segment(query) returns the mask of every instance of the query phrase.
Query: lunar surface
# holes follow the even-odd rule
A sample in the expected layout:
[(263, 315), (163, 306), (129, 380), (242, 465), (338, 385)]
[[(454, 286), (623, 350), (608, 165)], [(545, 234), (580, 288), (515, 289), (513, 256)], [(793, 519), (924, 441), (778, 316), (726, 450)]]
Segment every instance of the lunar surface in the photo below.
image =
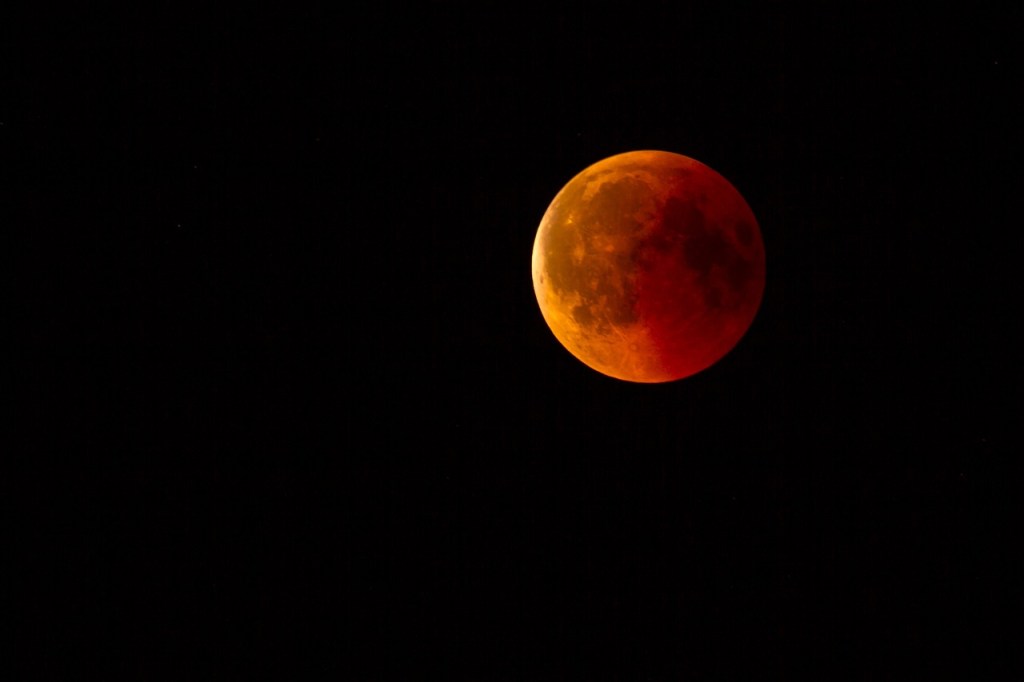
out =
[(582, 362), (605, 375), (628, 381), (648, 383), (667, 382), (687, 377), (710, 367), (728, 353), (748, 330), (759, 308), (765, 284), (765, 256), (760, 229), (752, 211), (737, 190), (717, 172), (690, 157), (662, 151), (634, 151), (607, 158), (583, 170), (558, 193), (544, 215), (537, 232), (532, 257), (533, 285), (543, 317), (560, 343)]

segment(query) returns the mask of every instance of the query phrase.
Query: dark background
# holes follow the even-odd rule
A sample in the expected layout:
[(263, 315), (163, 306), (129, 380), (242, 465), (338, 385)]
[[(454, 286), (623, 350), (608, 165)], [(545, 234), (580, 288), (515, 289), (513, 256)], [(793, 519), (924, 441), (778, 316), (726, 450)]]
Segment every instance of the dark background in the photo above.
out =
[[(611, 10), (442, 7), (184, 13), (177, 5), (120, 15), (80, 12), (9, 29), (8, 98), (1, 126), (12, 212), (14, 429), (10, 441), (15, 564), (13, 641), (37, 678), (76, 673), (139, 679), (251, 679), (256, 676), (458, 680), (1005, 679), (1020, 662), (1020, 507), (1018, 346), (1010, 341), (1021, 299), (1014, 268), (1020, 246), (1021, 12), (965, 5), (953, 11), (829, 3), (825, 10), (762, 2), (755, 10), (654, 2)], [(601, 158), (636, 148), (688, 154), (721, 172), (743, 193), (761, 223), (769, 274), (760, 315), (735, 350), (710, 370), (672, 385), (632, 385), (597, 375), (570, 356), (546, 329), (532, 292), (530, 257), (535, 230), (550, 200), (573, 175)]]

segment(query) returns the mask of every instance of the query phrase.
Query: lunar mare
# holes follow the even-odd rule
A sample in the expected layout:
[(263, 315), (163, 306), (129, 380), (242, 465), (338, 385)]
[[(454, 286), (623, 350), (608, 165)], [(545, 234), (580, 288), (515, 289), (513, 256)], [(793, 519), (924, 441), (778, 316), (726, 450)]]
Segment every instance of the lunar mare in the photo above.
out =
[(634, 151), (607, 158), (585, 169), (566, 184), (550, 204), (538, 228), (532, 256), (533, 285), (543, 317), (560, 343), (583, 363), (604, 374), (628, 381), (650, 383), (673, 381), (702, 371), (725, 356), (748, 330), (759, 308), (765, 283), (765, 256), (759, 225), (742, 195), (723, 177), (705, 165), (686, 156), (662, 151)]

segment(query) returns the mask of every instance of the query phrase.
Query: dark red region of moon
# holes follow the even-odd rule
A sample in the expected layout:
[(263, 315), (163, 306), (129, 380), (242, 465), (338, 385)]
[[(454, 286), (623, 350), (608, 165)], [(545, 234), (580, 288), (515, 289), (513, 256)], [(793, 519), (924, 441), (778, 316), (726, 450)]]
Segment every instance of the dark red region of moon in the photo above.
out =
[(583, 170), (558, 193), (543, 217), (535, 241), (532, 266), (535, 292), (544, 318), (559, 341), (582, 362), (607, 375), (629, 381), (651, 383), (678, 380), (706, 369), (726, 355), (747, 331), (759, 308), (765, 281), (765, 255), (760, 231), (753, 213), (739, 192), (720, 174), (690, 157), (662, 151), (635, 151), (607, 158)]

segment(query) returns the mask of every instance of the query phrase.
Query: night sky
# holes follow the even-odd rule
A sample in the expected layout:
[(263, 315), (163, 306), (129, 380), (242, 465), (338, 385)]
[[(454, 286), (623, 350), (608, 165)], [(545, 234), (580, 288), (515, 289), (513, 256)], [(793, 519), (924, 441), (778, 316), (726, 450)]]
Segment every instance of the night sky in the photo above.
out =
[[(187, 13), (175, 6), (123, 15), (80, 12), (14, 30), (0, 137), (15, 211), (11, 370), (17, 387), (8, 452), (15, 471), (3, 485), (15, 503), (13, 559), (21, 577), (7, 585), (27, 606), (11, 631), (35, 678), (174, 679), (502, 680), (1005, 679), (1021, 661), (1021, 534), (1010, 521), (1020, 509), (1018, 345), (1011, 341), (1019, 307), (1020, 206), (1022, 11), (865, 8), (841, 2), (811, 11), (771, 2), (750, 10), (669, 2), (544, 12), (422, 3), (420, 7)], [(626, 384), (589, 370), (556, 342), (537, 308), (529, 269), (534, 235), (548, 203), (571, 177), (599, 159), (638, 148), (690, 155), (723, 174), (744, 196), (760, 222), (768, 263), (764, 302), (746, 337), (719, 364), (685, 381), (655, 385)]]

